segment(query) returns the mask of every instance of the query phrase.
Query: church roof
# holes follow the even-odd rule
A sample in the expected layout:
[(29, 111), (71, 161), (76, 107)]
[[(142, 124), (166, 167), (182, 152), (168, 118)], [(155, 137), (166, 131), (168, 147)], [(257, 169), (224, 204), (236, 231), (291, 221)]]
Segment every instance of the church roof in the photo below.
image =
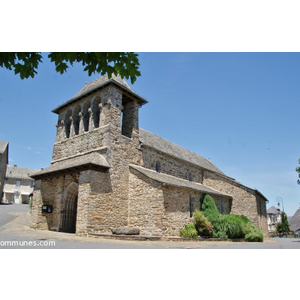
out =
[(156, 150), (164, 153), (174, 157), (181, 160), (194, 164), (203, 168), (220, 174), (225, 175), (220, 169), (215, 166), (212, 162), (196, 153), (193, 152), (178, 145), (160, 137), (141, 128), (139, 130), (139, 135), (140, 141), (142, 146), (147, 146)]
[(159, 173), (153, 170), (148, 169), (135, 165), (130, 165), (131, 168), (139, 172), (149, 178), (162, 183), (168, 186), (171, 186), (190, 190), (197, 191), (204, 193), (208, 193), (212, 195), (231, 197), (231, 196), (222, 193), (216, 190), (198, 183), (182, 179), (177, 177), (162, 173)]
[(75, 95), (69, 100), (63, 104), (52, 110), (52, 112), (57, 113), (63, 108), (85, 96), (89, 95), (89, 94), (94, 92), (98, 89), (102, 88), (111, 83), (116, 85), (122, 89), (126, 96), (134, 98), (140, 105), (142, 105), (148, 102), (140, 96), (135, 93), (130, 87), (125, 80), (120, 77), (119, 75), (117, 76), (113, 74), (112, 75), (110, 79), (109, 79), (107, 74), (105, 74), (97, 79), (88, 84), (87, 84)]
[(58, 174), (63, 174), (68, 173), (73, 171), (94, 170), (101, 170), (106, 169), (110, 167), (104, 157), (100, 154), (96, 152), (92, 152), (92, 153), (81, 155), (59, 161), (54, 163), (48, 167), (30, 176), (35, 179), (40, 179), (48, 177), (55, 176)]

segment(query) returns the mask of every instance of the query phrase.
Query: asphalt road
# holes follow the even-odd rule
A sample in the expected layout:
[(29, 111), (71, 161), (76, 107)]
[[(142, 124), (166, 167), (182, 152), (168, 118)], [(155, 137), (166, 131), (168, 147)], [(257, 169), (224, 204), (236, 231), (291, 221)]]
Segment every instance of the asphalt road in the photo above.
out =
[(196, 242), (182, 242), (160, 241), (134, 241), (112, 240), (103, 238), (81, 237), (68, 233), (38, 230), (34, 230), (29, 227), (30, 214), (28, 205), (6, 205), (0, 204), (0, 249), (300, 249), (300, 239), (292, 238), (283, 238), (271, 239), (263, 243), (227, 242), (210, 242), (206, 241)]

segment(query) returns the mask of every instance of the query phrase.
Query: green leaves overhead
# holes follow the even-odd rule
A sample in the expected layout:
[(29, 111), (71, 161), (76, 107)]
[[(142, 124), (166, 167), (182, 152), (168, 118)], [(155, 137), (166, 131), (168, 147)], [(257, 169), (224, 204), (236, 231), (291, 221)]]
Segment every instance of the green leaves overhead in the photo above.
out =
[[(112, 74), (119, 75), (123, 78), (130, 79), (132, 84), (136, 81), (137, 77), (140, 76), (138, 54), (131, 52), (53, 52), (48, 55), (51, 62), (54, 62), (56, 71), (61, 74), (67, 72), (67, 69), (75, 63), (81, 63), (84, 71), (87, 71), (89, 76), (95, 73), (102, 75), (107, 73), (110, 79)], [(20, 74), (21, 79), (32, 77), (33, 78), (37, 73), (37, 69), (40, 62), (42, 62), (42, 55), (37, 52), (33, 53), (29, 52), (28, 53), (20, 52), (14, 53), (10, 52), (8, 53), (2, 52), (0, 55), (0, 66), (10, 70), (14, 70), (15, 74)]]
[(15, 74), (20, 74), (21, 79), (32, 77), (33, 78), (37, 73), (37, 69), (40, 62), (42, 62), (42, 57), (40, 53), (25, 52), (11, 53), (13, 52), (5, 53), (7, 52), (4, 52), (0, 53), (0, 67), (4, 67), (10, 70), (14, 69)]

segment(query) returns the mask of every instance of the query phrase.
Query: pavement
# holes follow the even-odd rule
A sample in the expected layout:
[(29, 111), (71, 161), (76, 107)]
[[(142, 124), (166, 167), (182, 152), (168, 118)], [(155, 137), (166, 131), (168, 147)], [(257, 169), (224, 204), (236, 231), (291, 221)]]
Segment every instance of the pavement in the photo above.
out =
[(300, 249), (300, 239), (284, 238), (270, 239), (262, 243), (254, 242), (208, 241), (165, 241), (161, 240), (157, 241), (141, 241), (127, 240), (109, 239), (102, 237), (92, 237), (78, 236), (69, 233), (41, 230), (36, 230), (29, 227), (30, 221), (30, 211), (28, 205), (6, 205), (0, 204), (0, 249)]

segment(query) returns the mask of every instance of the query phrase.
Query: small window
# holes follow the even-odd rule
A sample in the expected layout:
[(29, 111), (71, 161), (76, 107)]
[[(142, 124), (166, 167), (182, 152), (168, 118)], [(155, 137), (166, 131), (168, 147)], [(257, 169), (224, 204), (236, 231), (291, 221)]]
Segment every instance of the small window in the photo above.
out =
[(193, 180), (193, 176), (191, 172), (189, 172), (189, 181), (192, 182)]
[(156, 168), (155, 166), (156, 172), (160, 173), (161, 171), (161, 166), (160, 161), (157, 161), (156, 164)]
[(224, 202), (225, 201), (221, 200), (221, 214), (224, 214), (225, 212)]
[(21, 181), (20, 180), (16, 180), (16, 187), (20, 187), (21, 185)]
[(34, 186), (34, 181), (30, 181), (30, 188), (33, 188)]
[(190, 195), (189, 204), (190, 217), (192, 217), (194, 212), (195, 212), (195, 197), (191, 197)]

